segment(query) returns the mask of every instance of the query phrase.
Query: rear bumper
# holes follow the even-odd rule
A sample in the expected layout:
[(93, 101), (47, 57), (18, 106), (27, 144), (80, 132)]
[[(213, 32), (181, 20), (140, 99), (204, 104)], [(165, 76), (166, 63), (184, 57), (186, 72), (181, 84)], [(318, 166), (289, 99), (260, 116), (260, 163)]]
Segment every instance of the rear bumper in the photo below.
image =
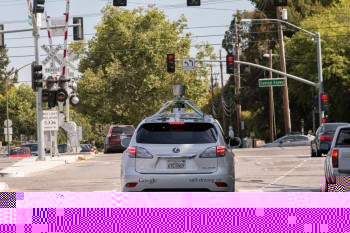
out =
[[(231, 169), (223, 169), (211, 174), (143, 174), (135, 172), (135, 168), (130, 168), (122, 175), (121, 182), (122, 191), (161, 191), (159, 190), (166, 191), (232, 191), (234, 187), (234, 175)], [(214, 182), (223, 182), (227, 184), (227, 187), (218, 187)], [(131, 188), (125, 187), (129, 183), (138, 183), (135, 187)]]
[[(344, 180), (347, 180), (345, 181), (350, 182), (350, 171), (345, 171), (347, 172), (337, 169), (333, 168), (332, 170), (331, 179), (331, 183), (335, 184), (338, 183), (336, 184), (340, 183), (343, 184)], [(350, 185), (349, 183), (348, 185)]]
[(111, 151), (124, 151), (126, 148), (121, 145), (106, 145), (106, 150)]

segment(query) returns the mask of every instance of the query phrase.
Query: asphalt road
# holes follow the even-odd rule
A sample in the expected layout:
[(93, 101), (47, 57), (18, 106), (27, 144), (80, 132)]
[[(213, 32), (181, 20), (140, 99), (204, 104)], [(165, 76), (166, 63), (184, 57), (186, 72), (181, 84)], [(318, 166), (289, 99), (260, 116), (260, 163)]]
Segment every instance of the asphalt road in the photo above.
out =
[[(292, 148), (236, 149), (235, 151), (236, 175), (236, 188), (239, 192), (252, 191), (314, 191), (318, 192), (323, 181), (323, 165), (325, 157), (310, 157), (310, 151), (309, 147)], [(6, 182), (12, 191), (120, 191), (120, 180), (119, 182), (120, 170), (121, 154), (100, 154), (88, 160), (85, 160), (55, 168), (48, 171), (37, 173), (26, 177), (6, 178), (1, 178), (1, 182)]]

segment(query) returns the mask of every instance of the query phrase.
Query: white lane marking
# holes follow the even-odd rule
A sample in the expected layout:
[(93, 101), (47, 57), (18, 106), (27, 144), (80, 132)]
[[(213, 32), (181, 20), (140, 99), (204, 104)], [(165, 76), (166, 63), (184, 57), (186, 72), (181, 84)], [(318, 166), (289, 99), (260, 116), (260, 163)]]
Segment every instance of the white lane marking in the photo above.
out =
[(284, 174), (276, 179), (272, 182), (262, 188), (263, 189), (264, 189), (276, 183), (283, 178), (288, 175), (292, 172), (296, 170), (296, 169), (300, 167), (309, 160), (311, 159), (311, 157), (309, 158), (304, 160), (296, 166), (290, 170), (288, 171)]

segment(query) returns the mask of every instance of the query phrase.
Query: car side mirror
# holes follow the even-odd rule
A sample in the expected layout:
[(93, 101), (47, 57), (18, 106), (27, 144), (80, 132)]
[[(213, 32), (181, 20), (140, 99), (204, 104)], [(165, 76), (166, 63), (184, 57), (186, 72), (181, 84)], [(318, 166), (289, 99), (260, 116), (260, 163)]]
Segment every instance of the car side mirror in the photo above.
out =
[(129, 146), (131, 139), (132, 138), (125, 138), (121, 140), (121, 145), (126, 148)]
[(229, 143), (230, 147), (238, 147), (240, 146), (242, 142), (240, 138), (238, 137), (233, 137), (229, 139)]

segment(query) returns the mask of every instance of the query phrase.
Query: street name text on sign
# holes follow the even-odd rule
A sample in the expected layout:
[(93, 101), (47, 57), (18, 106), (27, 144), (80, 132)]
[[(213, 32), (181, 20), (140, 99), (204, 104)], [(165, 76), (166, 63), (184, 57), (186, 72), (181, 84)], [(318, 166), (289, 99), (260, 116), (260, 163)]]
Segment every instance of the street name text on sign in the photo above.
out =
[(58, 112), (55, 110), (43, 110), (43, 130), (46, 131), (57, 131), (58, 129)]
[(259, 87), (263, 87), (280, 86), (284, 86), (285, 84), (285, 79), (283, 78), (275, 78), (273, 79), (259, 79)]
[(182, 61), (182, 70), (195, 70), (195, 58), (183, 58)]

